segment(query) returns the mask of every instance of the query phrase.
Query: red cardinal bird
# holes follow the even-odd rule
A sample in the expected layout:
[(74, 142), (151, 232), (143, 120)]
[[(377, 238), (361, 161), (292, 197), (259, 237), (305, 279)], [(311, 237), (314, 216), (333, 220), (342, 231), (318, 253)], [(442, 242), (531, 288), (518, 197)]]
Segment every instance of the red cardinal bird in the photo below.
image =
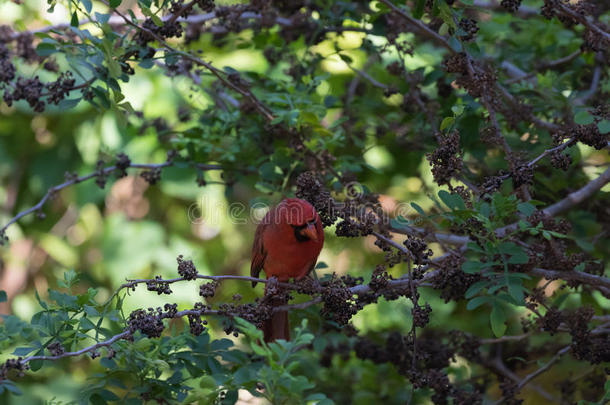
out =
[[(324, 242), (324, 235), (320, 218), (312, 205), (304, 200), (293, 198), (283, 199), (276, 207), (269, 211), (257, 228), (252, 251), (251, 276), (257, 277), (263, 268), (267, 278), (274, 276), (281, 282), (285, 282), (292, 278), (301, 279), (307, 275), (314, 267)], [(263, 324), (264, 340), (268, 342), (278, 339), (289, 339), (288, 311), (279, 311), (274, 313), (272, 317)]]

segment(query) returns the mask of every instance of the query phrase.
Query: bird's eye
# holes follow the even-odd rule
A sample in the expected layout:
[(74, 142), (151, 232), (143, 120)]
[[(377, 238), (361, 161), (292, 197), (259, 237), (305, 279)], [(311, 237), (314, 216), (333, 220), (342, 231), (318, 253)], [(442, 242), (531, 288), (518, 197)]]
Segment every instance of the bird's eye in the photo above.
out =
[(311, 220), (302, 225), (299, 225), (291, 224), (292, 228), (299, 231), (304, 229), (310, 225), (315, 225), (316, 221), (315, 217), (314, 219)]

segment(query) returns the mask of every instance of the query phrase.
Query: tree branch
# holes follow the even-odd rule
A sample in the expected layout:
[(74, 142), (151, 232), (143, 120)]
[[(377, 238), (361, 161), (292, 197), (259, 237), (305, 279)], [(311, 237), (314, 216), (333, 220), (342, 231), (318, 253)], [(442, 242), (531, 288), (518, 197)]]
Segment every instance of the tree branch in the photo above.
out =
[(553, 366), (553, 364), (560, 360), (561, 357), (570, 350), (571, 346), (565, 346), (556, 353), (546, 364), (535, 371), (529, 374), (517, 385), (517, 389), (520, 390), (527, 384), (535, 378), (549, 369)]
[(424, 36), (436, 42), (448, 50), (450, 53), (455, 54), (456, 52), (445, 38), (425, 25), (425, 24), (411, 16), (400, 8), (395, 5), (389, 0), (378, 0), (387, 6), (398, 15), (414, 27)]
[[(4, 236), (7, 228), (22, 218), (35, 212), (40, 210), (47, 201), (59, 191), (72, 185), (80, 183), (84, 181), (99, 177), (104, 177), (109, 175), (120, 168), (116, 165), (110, 166), (86, 175), (80, 176), (66, 181), (58, 185), (51, 187), (37, 204), (27, 209), (22, 211), (8, 221), (0, 230), (0, 246), (3, 241), (2, 236)], [(131, 163), (125, 168), (150, 169), (161, 169), (174, 165), (170, 160), (159, 164), (147, 164)], [(214, 164), (194, 164), (194, 166), (201, 170), (223, 170), (222, 166)]]
[(535, 275), (543, 277), (549, 280), (559, 279), (566, 280), (572, 280), (581, 282), (581, 283), (597, 287), (602, 287), (608, 292), (610, 292), (610, 279), (605, 277), (580, 271), (572, 270), (574, 271), (564, 271), (550, 270), (538, 268), (534, 268), (529, 272)]
[(215, 67), (210, 63), (204, 61), (194, 56), (187, 52), (181, 51), (169, 45), (163, 38), (152, 31), (132, 21), (125, 15), (115, 8), (111, 8), (106, 0), (100, 0), (124, 20), (126, 24), (131, 26), (138, 30), (146, 33), (152, 37), (160, 44), (169, 50), (198, 65), (203, 67), (215, 76), (225, 87), (229, 88), (247, 98), (252, 102), (256, 110), (268, 121), (272, 121), (274, 117), (270, 109), (263, 104), (249, 89), (245, 89), (235, 84), (224, 76), (225, 72)]
[(608, 168), (599, 176), (577, 191), (570, 193), (567, 197), (548, 207), (543, 210), (546, 214), (553, 216), (566, 211), (580, 203), (594, 194), (607, 184), (610, 180), (610, 168)]

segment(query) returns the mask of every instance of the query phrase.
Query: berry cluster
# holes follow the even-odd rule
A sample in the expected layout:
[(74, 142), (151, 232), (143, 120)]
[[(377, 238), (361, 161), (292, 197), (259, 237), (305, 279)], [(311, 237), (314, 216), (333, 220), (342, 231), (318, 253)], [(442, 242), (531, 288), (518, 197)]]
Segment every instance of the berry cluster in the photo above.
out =
[(198, 273), (192, 261), (193, 260), (184, 260), (182, 255), (177, 256), (178, 268), (178, 274), (186, 280), (193, 280), (197, 278)]

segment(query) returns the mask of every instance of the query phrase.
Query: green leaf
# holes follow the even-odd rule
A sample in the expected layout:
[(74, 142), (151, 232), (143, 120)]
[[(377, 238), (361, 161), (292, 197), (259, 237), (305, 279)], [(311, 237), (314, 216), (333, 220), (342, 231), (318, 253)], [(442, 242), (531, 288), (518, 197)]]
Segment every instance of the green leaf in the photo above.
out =
[(35, 296), (37, 300), (40, 305), (40, 306), (46, 310), (48, 309), (48, 305), (43, 301), (41, 299), (36, 289), (35, 291)]
[(455, 122), (455, 118), (453, 117), (445, 117), (442, 121), (440, 125), (440, 130), (443, 131), (447, 128), (451, 126)]
[(96, 328), (95, 324), (94, 324), (86, 317), (82, 317), (79, 322), (80, 324), (81, 329), (85, 331), (89, 330), (94, 329)]
[(457, 194), (451, 194), (444, 190), (438, 192), (439, 199), (440, 198), (446, 206), (453, 210), (458, 209), (465, 209), (465, 205), (463, 200), (461, 196)]
[(471, 298), (477, 294), (483, 289), (489, 285), (489, 281), (487, 280), (481, 280), (471, 285), (465, 293), (464, 296), (467, 300)]
[(284, 117), (283, 115), (277, 115), (270, 123), (271, 125), (275, 125), (281, 123), (283, 121)]
[(425, 216), (426, 214), (422, 207), (417, 204), (413, 202), (410, 203), (410, 204), (420, 215)]
[(485, 202), (484, 202), (479, 206), (478, 211), (483, 217), (488, 218), (490, 218), (489, 217), (491, 213), (491, 207), (489, 203)]
[(524, 302), (524, 292), (523, 287), (519, 279), (511, 279), (510, 281), (509, 279), (508, 289), (509, 295), (517, 301), (517, 302), (522, 303)]
[(92, 9), (92, 4), (91, 0), (81, 0), (81, 2), (85, 8), (85, 9), (87, 13), (91, 13)]
[(44, 57), (48, 56), (54, 53), (58, 52), (58, 46), (55, 44), (44, 42), (40, 42), (36, 48), (36, 52), (39, 56)]
[(331, 108), (337, 103), (338, 99), (337, 97), (330, 95), (329, 95), (324, 98), (324, 106), (327, 108)]
[(525, 203), (519, 203), (517, 206), (518, 211), (524, 215), (528, 217), (530, 216), (536, 211), (536, 207), (534, 206), (528, 202), (523, 202)]
[(22, 357), (27, 355), (38, 348), (36, 347), (19, 347), (14, 350), (12, 354), (16, 356), (20, 356)]
[(417, 0), (417, 2), (412, 12), (414, 18), (419, 19), (421, 18), (423, 14), (426, 1), (427, 0)]
[(109, 5), (111, 8), (115, 8), (117, 7), (121, 4), (122, 0), (109, 0)]
[(65, 99), (61, 101), (58, 105), (58, 107), (62, 110), (68, 110), (73, 108), (76, 107), (81, 100), (81, 98), (76, 98), (78, 99)]
[(501, 308), (500, 304), (494, 303), (492, 310), (490, 314), (490, 319), (491, 327), (493, 332), (496, 337), (502, 337), (505, 332), (507, 327), (505, 323), (506, 321), (505, 311)]
[(447, 35), (449, 31), (449, 25), (443, 22), (443, 23), (439, 29), (438, 32), (441, 36)]
[(4, 387), (7, 391), (10, 391), (13, 395), (17, 395), (18, 396), (22, 395), (22, 391), (11, 381), (5, 380), (0, 387), (0, 388)]
[(155, 14), (151, 14), (150, 18), (157, 27), (163, 27), (164, 24), (162, 20), (159, 16)]
[(469, 274), (473, 274), (478, 273), (482, 270), (487, 267), (487, 263), (485, 263), (478, 261), (467, 261), (463, 263), (461, 267), (464, 272)]
[(575, 238), (575, 243), (582, 249), (588, 252), (592, 252), (594, 248), (594, 245), (590, 242), (586, 240), (581, 238), (577, 238), (576, 240)]
[(7, 294), (4, 290), (0, 290), (0, 303), (8, 301), (7, 300)]
[(315, 265), (315, 269), (322, 269), (330, 267), (324, 262), (318, 262), (316, 266)]
[(438, 8), (441, 19), (452, 28), (456, 30), (457, 26), (454, 20), (453, 14), (452, 10), (447, 3), (443, 2), (435, 2), (435, 4)]
[(338, 53), (339, 57), (347, 64), (351, 64), (353, 63), (353, 59), (348, 55), (342, 53)]
[(511, 264), (525, 264), (529, 262), (529, 257), (525, 252), (521, 251), (510, 256), (509, 260), (508, 258), (508, 263)]
[(610, 132), (610, 120), (606, 119), (604, 119), (597, 123), (597, 126), (601, 134), (605, 134)]
[(478, 296), (469, 301), (467, 305), (467, 309), (469, 310), (473, 310), (484, 304), (489, 302), (493, 300), (491, 297), (487, 296)]
[(452, 49), (457, 52), (461, 52), (462, 50), (462, 44), (453, 36), (449, 38), (448, 42)]
[(455, 116), (459, 116), (463, 114), (464, 110), (464, 105), (455, 105), (451, 107), (451, 109)]
[(70, 25), (73, 27), (78, 27), (79, 25), (78, 15), (77, 14), (75, 10), (72, 14), (71, 19)]
[(594, 117), (587, 111), (581, 111), (577, 113), (576, 113), (574, 117), (575, 124), (576, 123), (582, 125), (586, 125), (590, 124), (594, 122)]
[(104, 13), (94, 12), (95, 20), (102, 24), (103, 24), (107, 23), (111, 16), (107, 13)]

